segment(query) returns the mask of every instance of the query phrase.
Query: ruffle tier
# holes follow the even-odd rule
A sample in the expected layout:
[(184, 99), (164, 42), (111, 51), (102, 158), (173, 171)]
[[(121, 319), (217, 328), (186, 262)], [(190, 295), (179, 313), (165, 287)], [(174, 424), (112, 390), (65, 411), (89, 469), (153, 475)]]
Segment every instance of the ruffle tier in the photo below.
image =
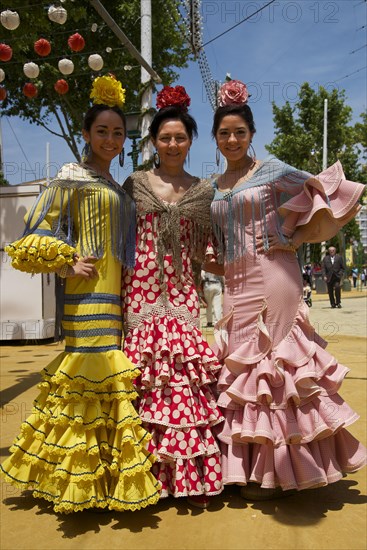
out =
[(274, 348), (264, 321), (266, 305), (259, 314), (257, 329), (252, 336), (239, 344), (235, 352), (230, 354), (226, 345), (225, 324), (230, 318), (229, 314), (217, 335), (219, 354), (225, 363), (218, 381), (219, 398), (218, 405), (224, 410), (225, 422), (217, 433), (223, 455), (223, 473), (224, 483), (245, 483), (256, 480), (263, 488), (302, 489), (326, 484), (340, 479), (344, 472), (356, 471), (366, 463), (365, 448), (344, 429), (360, 418), (337, 393), (345, 376), (349, 371), (324, 349), (325, 343), (315, 332), (308, 319), (307, 306), (301, 301), (296, 317), (289, 331)]
[(21, 426), (21, 432), (11, 447), (12, 454), (1, 466), (2, 472), (8, 481), (23, 489), (34, 488), (34, 496), (51, 501), (56, 512), (68, 513), (94, 507), (121, 510), (136, 510), (159, 501), (160, 484), (150, 471), (155, 458), (146, 448), (151, 435), (141, 426), (141, 421), (131, 402), (137, 395), (131, 382), (138, 372), (121, 351), (90, 354), (62, 353), (43, 371), (43, 380), (39, 385), (41, 392), (36, 400), (31, 414)]
[(218, 362), (217, 358), (200, 332), (197, 328), (185, 322), (175, 319), (152, 317), (137, 327), (126, 336), (125, 345), (126, 353), (134, 364), (141, 370), (141, 374), (135, 385), (146, 387), (154, 387), (202, 385), (211, 384), (217, 380), (215, 375), (222, 367)]
[(284, 220), (282, 228), (285, 235), (291, 235), (296, 227), (301, 226), (307, 227), (307, 231), (304, 235), (304, 242), (319, 242), (328, 240), (336, 235), (338, 231), (356, 215), (361, 207), (358, 202), (366, 187), (362, 184), (346, 180), (341, 163), (338, 161), (315, 177), (311, 176), (304, 184), (303, 191), (283, 204), (278, 210)]
[(223, 480), (225, 484), (238, 484), (245, 485), (250, 482), (259, 483), (262, 488), (270, 488), (281, 487), (283, 491), (293, 489), (300, 490), (324, 486), (340, 480), (345, 473), (352, 473), (363, 467), (366, 463), (365, 454), (361, 445), (347, 430), (342, 429), (333, 436), (303, 444), (291, 444), (274, 447), (270, 441), (265, 444), (239, 444), (234, 442), (229, 445), (221, 444)]
[(221, 368), (214, 354), (198, 329), (180, 320), (154, 317), (144, 322), (127, 335), (124, 343), (126, 355), (141, 369), (141, 374), (136, 380), (136, 386), (139, 391), (139, 412), (145, 426), (152, 436), (147, 449), (158, 458), (154, 466), (154, 474), (162, 485), (162, 497), (168, 496), (209, 495), (219, 494), (222, 490), (221, 462), (219, 448), (211, 428), (224, 420), (209, 385), (216, 381), (215, 373)]
[(54, 237), (35, 234), (30, 234), (6, 246), (5, 250), (12, 259), (12, 266), (16, 269), (24, 272), (39, 273), (48, 273), (61, 267), (66, 263), (73, 266), (76, 249), (63, 241)]

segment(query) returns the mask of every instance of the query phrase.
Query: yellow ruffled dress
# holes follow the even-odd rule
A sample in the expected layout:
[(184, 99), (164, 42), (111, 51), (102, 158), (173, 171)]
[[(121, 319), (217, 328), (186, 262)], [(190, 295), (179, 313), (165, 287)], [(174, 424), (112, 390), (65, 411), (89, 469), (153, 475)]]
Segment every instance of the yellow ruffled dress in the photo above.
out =
[(69, 164), (64, 166), (58, 175), (41, 195), (26, 219), (25, 236), (7, 247), (14, 268), (31, 273), (52, 272), (66, 263), (72, 264), (74, 254), (95, 256), (99, 278), (87, 281), (79, 277), (66, 279), (62, 322), (66, 345), (65, 350), (43, 370), (39, 396), (35, 400), (32, 413), (22, 424), (20, 434), (10, 448), (12, 454), (0, 467), (7, 480), (23, 489), (34, 488), (34, 496), (53, 502), (55, 511), (66, 513), (94, 507), (118, 510), (136, 510), (158, 501), (160, 485), (150, 471), (154, 458), (145, 448), (150, 436), (141, 426), (141, 421), (131, 402), (137, 397), (131, 380), (139, 375), (139, 371), (121, 351), (122, 322), (120, 293), (122, 264), (131, 265), (134, 255), (134, 205), (124, 191), (77, 164)]

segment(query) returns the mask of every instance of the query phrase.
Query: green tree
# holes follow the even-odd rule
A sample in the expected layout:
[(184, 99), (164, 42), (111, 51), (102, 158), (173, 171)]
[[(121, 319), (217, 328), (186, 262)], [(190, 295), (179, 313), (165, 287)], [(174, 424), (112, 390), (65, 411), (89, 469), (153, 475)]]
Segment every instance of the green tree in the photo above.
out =
[[(80, 140), (80, 128), (83, 114), (90, 105), (89, 95), (93, 76), (112, 72), (123, 84), (126, 89), (125, 111), (139, 110), (142, 87), (140, 83), (140, 66), (103, 21), (88, 0), (60, 4), (68, 10), (68, 18), (63, 26), (50, 21), (46, 15), (50, 2), (41, 3), (37, 0), (12, 0), (11, 9), (19, 12), (21, 23), (17, 30), (9, 31), (0, 25), (0, 41), (12, 46), (13, 56), (9, 62), (1, 63), (1, 68), (5, 71), (6, 77), (3, 83), (7, 90), (7, 98), (2, 104), (2, 115), (17, 116), (43, 127), (51, 133), (64, 139), (77, 159), (79, 157), (77, 144)], [(153, 67), (160, 76), (164, 84), (169, 84), (177, 78), (176, 68), (185, 67), (190, 56), (189, 46), (185, 41), (185, 28), (178, 10), (180, 0), (154, 0), (152, 12), (153, 42)], [(106, 5), (110, 14), (135, 46), (140, 51), (140, 0), (110, 0)], [(22, 91), (25, 82), (29, 81), (23, 72), (23, 64), (30, 61), (37, 63), (41, 69), (37, 79), (32, 80), (38, 89), (38, 96), (32, 99), (26, 98)], [(51, 42), (52, 50), (48, 57), (38, 57), (32, 46), (39, 38), (46, 38)], [(83, 51), (76, 53), (71, 51), (67, 43), (68, 37), (78, 31), (84, 38), (86, 45)], [(104, 66), (99, 74), (90, 69), (87, 62), (89, 54), (99, 53), (104, 58)], [(58, 69), (58, 62), (63, 56), (73, 60), (75, 70), (70, 76), (63, 76)], [(60, 96), (54, 89), (54, 83), (62, 77), (69, 83), (69, 93)], [(8, 9), (8, 3), (0, 0), (0, 9)], [(56, 120), (59, 129), (51, 128), (51, 122)], [(97, 30), (92, 31), (92, 24), (97, 24)]]
[(304, 83), (301, 87), (298, 100), (292, 107), (288, 101), (282, 108), (273, 103), (273, 117), (275, 128), (275, 137), (271, 144), (266, 146), (267, 150), (282, 160), (301, 169), (314, 173), (322, 171), (324, 99), (328, 99), (328, 166), (339, 159), (342, 163), (347, 177), (356, 180), (359, 172), (359, 156), (357, 132), (362, 133), (362, 128), (348, 125), (352, 118), (352, 110), (345, 102), (345, 91), (334, 89), (329, 92), (321, 86), (318, 91), (313, 90), (308, 83)]
[[(367, 156), (367, 114), (362, 115), (362, 122), (350, 127), (352, 109), (346, 104), (345, 91), (334, 89), (329, 92), (321, 86), (317, 92), (306, 82), (301, 87), (297, 102), (293, 106), (287, 101), (284, 106), (280, 107), (273, 103), (273, 117), (275, 128), (275, 137), (271, 144), (267, 145), (266, 149), (280, 159), (303, 170), (316, 174), (322, 171), (324, 99), (328, 99), (328, 166), (340, 159), (346, 176), (350, 180), (367, 183), (367, 174), (366, 165), (363, 161)], [(359, 226), (354, 218), (343, 229), (346, 244), (360, 239)], [(320, 257), (320, 245), (314, 243), (311, 247), (311, 261), (317, 261)], [(327, 244), (339, 247), (339, 241), (336, 237)]]
[(9, 186), (10, 185), (8, 181), (5, 178), (2, 172), (0, 170), (0, 187), (7, 186)]
[(357, 122), (354, 127), (354, 139), (359, 157), (360, 161), (359, 180), (361, 182), (367, 184), (367, 112), (363, 112), (360, 116), (362, 120), (361, 122)]

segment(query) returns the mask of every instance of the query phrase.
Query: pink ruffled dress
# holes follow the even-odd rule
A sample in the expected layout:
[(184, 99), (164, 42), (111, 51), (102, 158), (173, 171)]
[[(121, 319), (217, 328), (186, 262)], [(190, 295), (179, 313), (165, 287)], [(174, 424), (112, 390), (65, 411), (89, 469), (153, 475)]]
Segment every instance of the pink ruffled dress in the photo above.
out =
[[(135, 268), (123, 270), (123, 303), (125, 332), (124, 353), (141, 370), (141, 375), (135, 381), (140, 396), (138, 408), (144, 426), (153, 437), (148, 444), (149, 450), (157, 459), (154, 473), (162, 485), (161, 497), (173, 496), (216, 495), (223, 491), (220, 450), (213, 434), (213, 426), (224, 420), (210, 386), (214, 383), (221, 366), (199, 329), (200, 307), (194, 279), (192, 262), (201, 246), (204, 257), (206, 245), (205, 233), (189, 216), (191, 208), (184, 203), (200, 201), (199, 194), (208, 194), (207, 211), (208, 229), (210, 234), (210, 203), (214, 192), (209, 183), (196, 182), (180, 201), (174, 204), (167, 203), (154, 193), (144, 172), (136, 172), (123, 186), (137, 202), (137, 232)], [(170, 243), (178, 239), (181, 269), (177, 271)], [(166, 237), (160, 262), (160, 238), (164, 232)], [(192, 238), (196, 233), (196, 251)]]
[(359, 211), (357, 202), (364, 189), (363, 185), (346, 180), (339, 162), (316, 177), (297, 170), (270, 156), (259, 167), (252, 176), (229, 193), (221, 193), (217, 188), (212, 206), (212, 216), (225, 266), (224, 316), (216, 326), (217, 353), (223, 364), (218, 386), (220, 393), (218, 403), (225, 415), (225, 423), (219, 427), (218, 436), (221, 443), (224, 484), (258, 482), (263, 488), (302, 489), (325, 485), (339, 480), (344, 473), (356, 471), (366, 463), (366, 450), (345, 428), (357, 420), (358, 416), (337, 393), (348, 370), (324, 349), (327, 344), (315, 332), (308, 318), (308, 308), (303, 301), (301, 276), (297, 256), (290, 251), (277, 251), (266, 254), (257, 252), (256, 243), (260, 241), (267, 248), (269, 235), (290, 236), (302, 224), (308, 231), (307, 242), (319, 242), (330, 238)]

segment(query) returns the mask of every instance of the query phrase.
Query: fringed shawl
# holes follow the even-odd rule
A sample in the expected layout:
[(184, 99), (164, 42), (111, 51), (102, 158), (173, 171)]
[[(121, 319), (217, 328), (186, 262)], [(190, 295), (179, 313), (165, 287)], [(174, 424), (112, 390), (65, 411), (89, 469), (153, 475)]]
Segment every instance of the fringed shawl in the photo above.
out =
[(226, 262), (232, 262), (244, 257), (247, 250), (256, 254), (256, 238), (261, 239), (265, 252), (269, 247), (269, 236), (276, 233), (280, 240), (286, 243), (286, 237), (291, 237), (297, 228), (302, 228), (302, 237), (305, 242), (320, 242), (331, 238), (351, 219), (355, 216), (359, 209), (358, 201), (365, 188), (362, 184), (346, 180), (342, 167), (339, 161), (315, 176), (295, 168), (273, 157), (268, 157), (249, 179), (245, 180), (228, 193), (221, 193), (217, 188), (212, 206), (213, 228), (219, 243), (219, 250), (223, 255)]
[(200, 264), (204, 261), (206, 248), (211, 236), (210, 205), (214, 195), (214, 190), (208, 181), (197, 179), (179, 201), (171, 204), (164, 201), (155, 193), (149, 181), (147, 173), (143, 171), (138, 171), (128, 178), (124, 185), (124, 189), (135, 200), (138, 217), (150, 213), (158, 213), (157, 222), (157, 238), (156, 242), (157, 256), (161, 279), (163, 278), (163, 271), (164, 257), (168, 252), (172, 254), (173, 266), (178, 274), (182, 274), (181, 244), (182, 240), (180, 219), (184, 218), (192, 222), (187, 249), (192, 260)]
[(214, 233), (218, 242), (218, 258), (230, 263), (244, 257), (249, 248), (256, 255), (256, 237), (260, 237), (265, 250), (269, 248), (268, 239), (270, 234), (274, 233), (278, 235), (281, 241), (287, 242), (282, 227), (283, 219), (279, 213), (279, 207), (292, 196), (302, 191), (304, 185), (310, 176), (310, 174), (296, 169), (274, 158), (268, 157), (260, 166), (251, 177), (235, 187), (232, 191), (223, 193), (218, 190), (215, 178), (212, 183), (216, 189), (215, 195), (211, 210)]
[[(71, 163), (63, 166), (57, 175), (40, 195), (27, 216), (26, 225), (23, 236), (34, 234), (52, 236), (65, 242), (71, 246), (78, 246), (78, 250), (82, 256), (94, 256), (99, 259), (105, 254), (105, 247), (109, 246), (112, 254), (116, 259), (128, 267), (133, 267), (135, 258), (135, 231), (136, 215), (134, 203), (121, 187), (106, 180), (91, 170), (86, 169), (75, 163)], [(93, 220), (99, 220), (103, 218), (105, 223), (93, 223)]]

